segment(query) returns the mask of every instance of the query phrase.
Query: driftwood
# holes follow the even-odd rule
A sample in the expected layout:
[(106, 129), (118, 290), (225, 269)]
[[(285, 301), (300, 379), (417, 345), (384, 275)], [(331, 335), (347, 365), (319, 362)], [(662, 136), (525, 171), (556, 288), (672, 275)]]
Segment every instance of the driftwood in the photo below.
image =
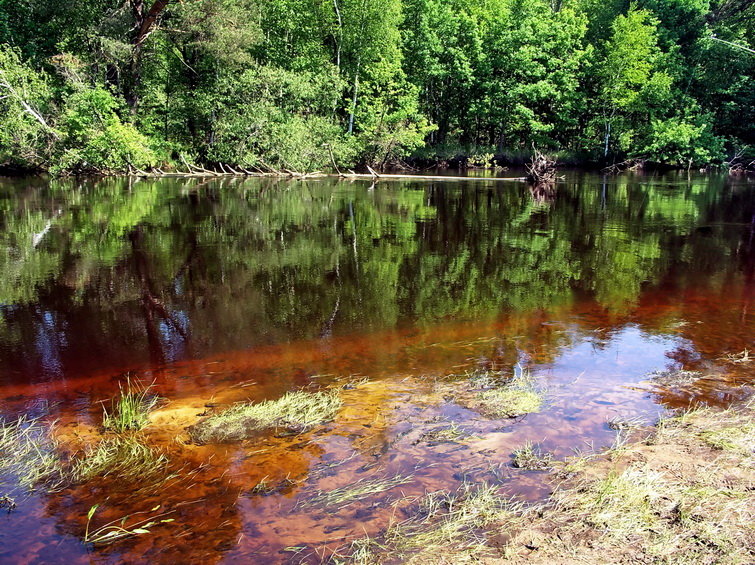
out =
[(264, 163), (261, 164), (267, 171), (255, 167), (256, 171), (252, 171), (242, 167), (235, 169), (229, 165), (222, 163), (218, 163), (221, 172), (194, 165), (181, 156), (181, 160), (188, 170), (187, 172), (177, 171), (167, 172), (158, 167), (154, 167), (148, 171), (143, 171), (130, 163), (128, 175), (146, 178), (217, 178), (240, 177), (261, 177), (300, 180), (323, 179), (329, 178), (347, 180), (370, 180), (374, 183), (383, 180), (421, 180), (444, 181), (464, 181), (523, 182), (529, 179), (526, 177), (471, 177), (409, 174), (387, 174), (379, 173), (368, 166), (369, 173), (359, 174), (351, 170), (337, 174), (329, 174), (318, 171), (304, 173), (287, 169), (280, 171)]
[(348, 174), (342, 173), (340, 177), (346, 179), (390, 180), (424, 180), (447, 181), (471, 181), (469, 180), (482, 181), (511, 182), (523, 182), (527, 180), (526, 177), (470, 177), (448, 176), (426, 175), (404, 174), (379, 174), (368, 167), (371, 172), (370, 174), (358, 174), (350, 171)]
[(525, 167), (527, 174), (526, 180), (535, 186), (548, 185), (553, 185), (558, 178), (556, 174), (556, 160), (544, 154), (534, 147), (534, 153), (532, 159)]
[(642, 158), (632, 158), (619, 163), (616, 163), (603, 168), (601, 172), (608, 174), (617, 174), (626, 171), (638, 171), (645, 167), (646, 160)]

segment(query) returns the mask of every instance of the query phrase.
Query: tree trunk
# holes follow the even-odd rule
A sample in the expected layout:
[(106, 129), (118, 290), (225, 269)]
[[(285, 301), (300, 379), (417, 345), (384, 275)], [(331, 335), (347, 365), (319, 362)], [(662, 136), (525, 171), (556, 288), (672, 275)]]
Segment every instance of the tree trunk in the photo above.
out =
[(354, 89), (352, 105), (349, 120), (348, 133), (353, 135), (355, 114), (358, 99), (359, 81), (359, 71), (360, 63), (358, 60), (357, 63), (354, 80)]
[(127, 101), (133, 113), (138, 105), (138, 92), (141, 80), (142, 53), (143, 55), (142, 45), (152, 31), (160, 15), (169, 4), (170, 0), (156, 0), (146, 13), (144, 0), (131, 0), (132, 12), (134, 19), (136, 32), (130, 41), (133, 47), (130, 65), (130, 79), (123, 90)]

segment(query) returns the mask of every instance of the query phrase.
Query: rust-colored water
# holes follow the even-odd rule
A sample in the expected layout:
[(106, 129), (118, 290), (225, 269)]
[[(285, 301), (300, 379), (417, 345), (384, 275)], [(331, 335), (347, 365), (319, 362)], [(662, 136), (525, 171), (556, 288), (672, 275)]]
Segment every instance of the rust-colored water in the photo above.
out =
[[(368, 185), (258, 183), (196, 185), (193, 181), (130, 184), (118, 180), (84, 186), (0, 184), (1, 255), (0, 260), (0, 414), (8, 420), (23, 413), (53, 422), (63, 452), (79, 450), (101, 437), (102, 404), (114, 397), (126, 377), (151, 384), (164, 401), (143, 434), (147, 442), (168, 452), (175, 476), (159, 489), (143, 489), (105, 477), (52, 494), (25, 493), (0, 473), (0, 495), (13, 492), (19, 506), (0, 516), (0, 561), (9, 563), (146, 562), (321, 562), (351, 539), (380, 532), (395, 514), (394, 501), (436, 490), (454, 490), (463, 481), (493, 481), (513, 496), (535, 501), (550, 492), (541, 474), (512, 468), (511, 451), (529, 440), (561, 457), (611, 444), (615, 434), (606, 423), (613, 416), (639, 417), (649, 423), (665, 410), (700, 403), (727, 405), (752, 384), (753, 365), (734, 355), (754, 349), (755, 193), (751, 184), (706, 177), (599, 177), (572, 174), (552, 202), (535, 201), (524, 187), (495, 187), (478, 180), (463, 184), (390, 184), (370, 191)], [(186, 430), (210, 410), (239, 401), (275, 398), (290, 390), (340, 386), (344, 405), (335, 421), (301, 435), (281, 437), (272, 432), (235, 445), (191, 445)], [(547, 395), (544, 410), (516, 419), (494, 420), (470, 409), (448, 392), (463, 383), (465, 373), (481, 369), (511, 371), (526, 366)], [(173, 521), (104, 548), (82, 543), (89, 508), (99, 503), (92, 526), (160, 507)], [(324, 503), (317, 496), (364, 480), (403, 476), (401, 485), (348, 504)], [(699, 371), (699, 377), (661, 386), (652, 371)], [(455, 441), (435, 441), (432, 434), (453, 427), (461, 436)]]

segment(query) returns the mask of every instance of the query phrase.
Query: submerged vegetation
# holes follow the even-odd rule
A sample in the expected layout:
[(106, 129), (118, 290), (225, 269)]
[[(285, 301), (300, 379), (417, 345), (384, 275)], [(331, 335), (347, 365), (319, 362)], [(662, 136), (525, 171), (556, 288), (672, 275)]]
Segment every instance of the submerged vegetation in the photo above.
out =
[(286, 393), (282, 398), (256, 403), (241, 403), (204, 419), (191, 428), (190, 434), (193, 441), (200, 444), (233, 442), (246, 439), (264, 430), (280, 429), (293, 433), (303, 433), (319, 425), (334, 419), (343, 404), (337, 390), (313, 392), (299, 391)]
[(139, 535), (149, 534), (151, 529), (155, 526), (173, 522), (175, 518), (168, 518), (169, 512), (157, 512), (161, 509), (159, 505), (151, 509), (146, 518), (142, 517), (143, 513), (138, 514), (135, 521), (133, 516), (125, 516), (94, 528), (91, 522), (100, 505), (93, 505), (87, 513), (87, 523), (82, 542), (96, 546), (101, 546), (114, 543), (123, 539)]
[(166, 480), (168, 476), (167, 467), (169, 461), (166, 455), (133, 437), (116, 437), (103, 438), (95, 446), (86, 446), (83, 453), (74, 459), (70, 472), (71, 478), (77, 482), (85, 482), (94, 478), (111, 476), (120, 480), (152, 486)]
[[(42, 484), (46, 490), (55, 490), (63, 484), (63, 466), (57, 452), (57, 445), (50, 428), (37, 420), (21, 417), (13, 421), (0, 420), (0, 488), (4, 491), (14, 483), (25, 489), (32, 489)], [(5, 477), (10, 484), (4, 484)]]
[(199, 163), (224, 170), (229, 166), (267, 172), (331, 170), (362, 164), (382, 167), (419, 151), (434, 160), (454, 159), (480, 167), (529, 151), (533, 143), (547, 151), (565, 153), (573, 161), (652, 161), (685, 168), (727, 162), (735, 170), (746, 170), (753, 159), (754, 125), (740, 116), (752, 115), (755, 102), (753, 6), (749, 1), (600, 3), (593, 0), (452, 0), (336, 0), (332, 2), (279, 0), (160, 2), (98, 0), (93, 4), (54, 2), (4, 2), (0, 12), (0, 167), (61, 173), (116, 173), (150, 168), (196, 170)]
[(380, 477), (369, 479), (361, 479), (349, 485), (342, 487), (326, 491), (320, 491), (304, 503), (304, 506), (309, 506), (322, 505), (328, 507), (339, 507), (348, 505), (374, 495), (380, 494), (407, 483), (412, 480), (412, 476), (394, 475), (396, 476)]

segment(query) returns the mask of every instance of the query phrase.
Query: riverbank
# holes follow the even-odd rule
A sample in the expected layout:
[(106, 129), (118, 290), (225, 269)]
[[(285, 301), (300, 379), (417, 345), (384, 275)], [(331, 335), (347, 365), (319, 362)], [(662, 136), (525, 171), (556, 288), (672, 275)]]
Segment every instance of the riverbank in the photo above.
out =
[(500, 498), (492, 487), (476, 485), (457, 495), (429, 495), (435, 506), (425, 501), (398, 501), (395, 521), (381, 538), (365, 539), (352, 543), (349, 560), (356, 563), (513, 563), (540, 564), (563, 563), (752, 563), (755, 556), (755, 397), (724, 410), (697, 408), (666, 417), (653, 426), (634, 429), (632, 421), (616, 421), (617, 441), (602, 453), (583, 451), (563, 461), (553, 463), (548, 455), (529, 448), (529, 458), (519, 460), (553, 486), (553, 492), (546, 502), (528, 506)]

